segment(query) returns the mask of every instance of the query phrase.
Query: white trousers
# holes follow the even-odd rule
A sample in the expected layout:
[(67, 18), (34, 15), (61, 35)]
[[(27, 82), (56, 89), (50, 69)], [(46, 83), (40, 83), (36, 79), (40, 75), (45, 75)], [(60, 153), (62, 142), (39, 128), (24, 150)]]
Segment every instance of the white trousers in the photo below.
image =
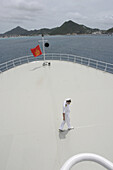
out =
[(70, 119), (69, 114), (65, 114), (65, 121), (63, 120), (59, 129), (62, 130), (63, 130), (63, 128), (65, 124), (66, 122), (69, 129), (71, 127), (70, 123)]

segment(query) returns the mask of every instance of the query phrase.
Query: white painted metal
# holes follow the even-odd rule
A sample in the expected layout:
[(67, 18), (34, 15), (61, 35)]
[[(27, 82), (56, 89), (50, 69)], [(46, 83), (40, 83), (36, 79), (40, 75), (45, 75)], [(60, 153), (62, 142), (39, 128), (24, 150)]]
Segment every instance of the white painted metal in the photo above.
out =
[(42, 38), (43, 50), (44, 62), (45, 60), (45, 50), (44, 41), (44, 37), (42, 35)]
[(72, 166), (80, 162), (85, 161), (92, 161), (97, 163), (101, 165), (109, 170), (113, 170), (113, 163), (101, 156), (95, 154), (89, 153), (81, 153), (83, 154), (79, 154), (72, 157), (68, 160), (66, 162), (62, 167), (60, 170), (69, 170), (73, 167)]
[[(33, 58), (33, 56), (32, 55), (26, 56), (25, 56), (11, 60), (4, 63), (0, 64), (0, 72), (3, 72), (9, 69), (13, 67), (15, 67), (15, 63), (18, 63), (18, 65), (21, 65), (23, 61), (23, 64), (28, 63), (34, 61), (46, 59), (47, 60), (57, 60), (68, 61), (75, 62), (79, 64), (83, 64), (84, 59), (86, 61), (88, 61), (84, 65), (88, 66), (92, 66), (91, 65), (92, 62), (93, 64), (94, 65), (96, 69), (98, 69), (102, 70), (106, 72), (113, 73), (113, 64), (104, 62), (102, 61), (96, 60), (89, 58), (78, 56), (70, 54), (65, 54), (53, 53), (49, 53), (45, 54), (44, 42), (46, 41), (48, 41), (43, 39), (43, 54), (44, 58), (41, 57), (43, 56), (36, 57), (38, 58)], [(103, 69), (99, 68), (100, 66), (104, 68)], [(109, 72), (108, 70), (109, 68)], [(11, 66), (12, 64), (12, 67)]]
[(44, 40), (44, 36), (42, 36), (42, 40), (37, 41), (40, 42), (42, 42), (43, 52), (44, 62), (45, 60), (45, 47), (44, 43), (48, 41), (49, 40)]
[[(72, 155), (87, 151), (90, 153), (95, 153), (100, 154), (113, 162), (113, 153), (112, 149), (113, 141), (113, 103), (112, 105), (113, 97), (113, 75), (102, 72), (79, 64), (75, 64), (71, 62), (56, 61), (51, 61), (51, 66), (43, 67), (43, 56), (41, 61), (39, 61), (42, 57), (38, 58), (38, 62), (30, 62), (36, 59), (32, 56), (30, 57), (25, 57), (21, 59), (22, 63), (27, 63), (27, 58), (29, 58), (30, 63), (19, 66), (9, 70), (0, 75), (0, 170), (26, 170), (30, 169), (35, 170), (39, 169), (44, 170), (59, 170), (67, 159)], [(70, 116), (72, 125), (75, 129), (71, 131), (67, 131), (67, 127), (64, 128), (65, 132), (60, 133), (58, 129), (62, 120), (62, 101), (68, 97), (72, 97), (71, 114)], [(97, 165), (99, 164), (92, 164), (92, 169), (89, 164), (85, 166), (81, 163), (77, 169), (82, 170), (86, 169), (90, 170), (94, 169), (99, 170), (104, 168)], [(8, 69), (13, 67), (12, 60), (8, 64)], [(55, 57), (55, 60), (61, 58), (57, 55), (53, 55), (53, 60)], [(16, 66), (20, 63), (18, 59), (14, 60)], [(65, 55), (60, 55), (63, 61)], [(78, 57), (76, 56), (77, 61), (78, 63)], [(76, 169), (76, 166), (71, 169)], [(86, 65), (88, 62), (86, 59)], [(71, 57), (71, 61), (73, 57)]]

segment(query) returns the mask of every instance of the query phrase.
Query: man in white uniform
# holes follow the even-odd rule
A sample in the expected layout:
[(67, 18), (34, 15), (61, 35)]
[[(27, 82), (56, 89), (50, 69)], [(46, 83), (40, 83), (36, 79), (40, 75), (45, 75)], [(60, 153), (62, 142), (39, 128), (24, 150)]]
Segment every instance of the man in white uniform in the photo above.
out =
[(71, 102), (71, 99), (69, 98), (64, 101), (63, 110), (63, 122), (62, 122), (60, 127), (59, 130), (62, 131), (63, 131), (63, 126), (64, 128), (65, 123), (67, 123), (68, 129), (69, 130), (73, 129), (75, 128), (71, 127), (70, 122), (70, 115), (69, 117), (70, 113), (70, 109), (69, 106)]

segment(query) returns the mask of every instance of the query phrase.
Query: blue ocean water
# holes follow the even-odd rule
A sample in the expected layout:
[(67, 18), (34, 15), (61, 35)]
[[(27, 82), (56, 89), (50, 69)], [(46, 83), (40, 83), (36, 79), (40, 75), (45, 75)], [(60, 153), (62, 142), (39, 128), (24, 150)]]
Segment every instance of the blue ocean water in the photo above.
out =
[[(71, 36), (69, 35), (65, 36), (62, 36), (58, 35), (60, 36), (45, 36), (45, 39), (47, 39), (50, 45), (47, 49), (46, 47), (46, 53), (55, 53), (74, 54), (80, 56), (81, 56), (98, 60), (104, 61), (109, 63), (113, 63), (113, 36), (103, 35), (75, 35)], [(42, 44), (37, 41), (41, 39), (41, 36), (36, 36), (34, 37), (27, 37), (7, 38), (1, 38), (0, 41), (0, 63), (1, 63), (20, 57), (24, 56), (31, 55), (31, 53), (30, 49), (33, 48), (38, 45), (39, 43), (42, 49)]]

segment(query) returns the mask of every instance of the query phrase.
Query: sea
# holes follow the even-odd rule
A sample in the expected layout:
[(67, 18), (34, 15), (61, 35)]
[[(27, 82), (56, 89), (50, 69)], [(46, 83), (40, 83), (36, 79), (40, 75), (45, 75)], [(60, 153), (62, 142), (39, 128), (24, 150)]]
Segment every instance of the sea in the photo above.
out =
[[(48, 53), (57, 53), (68, 54), (72, 54), (97, 60), (102, 61), (113, 64), (113, 36), (109, 35), (67, 35), (63, 36), (59, 35), (57, 36), (44, 36), (45, 40), (48, 40), (49, 46), (50, 47), (45, 47), (45, 52)], [(30, 37), (22, 37), (0, 38), (0, 64), (10, 60), (24, 56), (26, 56), (31, 55), (31, 51), (30, 49), (35, 47), (39, 44), (42, 50), (42, 42), (37, 42), (43, 38), (40, 36), (32, 36)]]

